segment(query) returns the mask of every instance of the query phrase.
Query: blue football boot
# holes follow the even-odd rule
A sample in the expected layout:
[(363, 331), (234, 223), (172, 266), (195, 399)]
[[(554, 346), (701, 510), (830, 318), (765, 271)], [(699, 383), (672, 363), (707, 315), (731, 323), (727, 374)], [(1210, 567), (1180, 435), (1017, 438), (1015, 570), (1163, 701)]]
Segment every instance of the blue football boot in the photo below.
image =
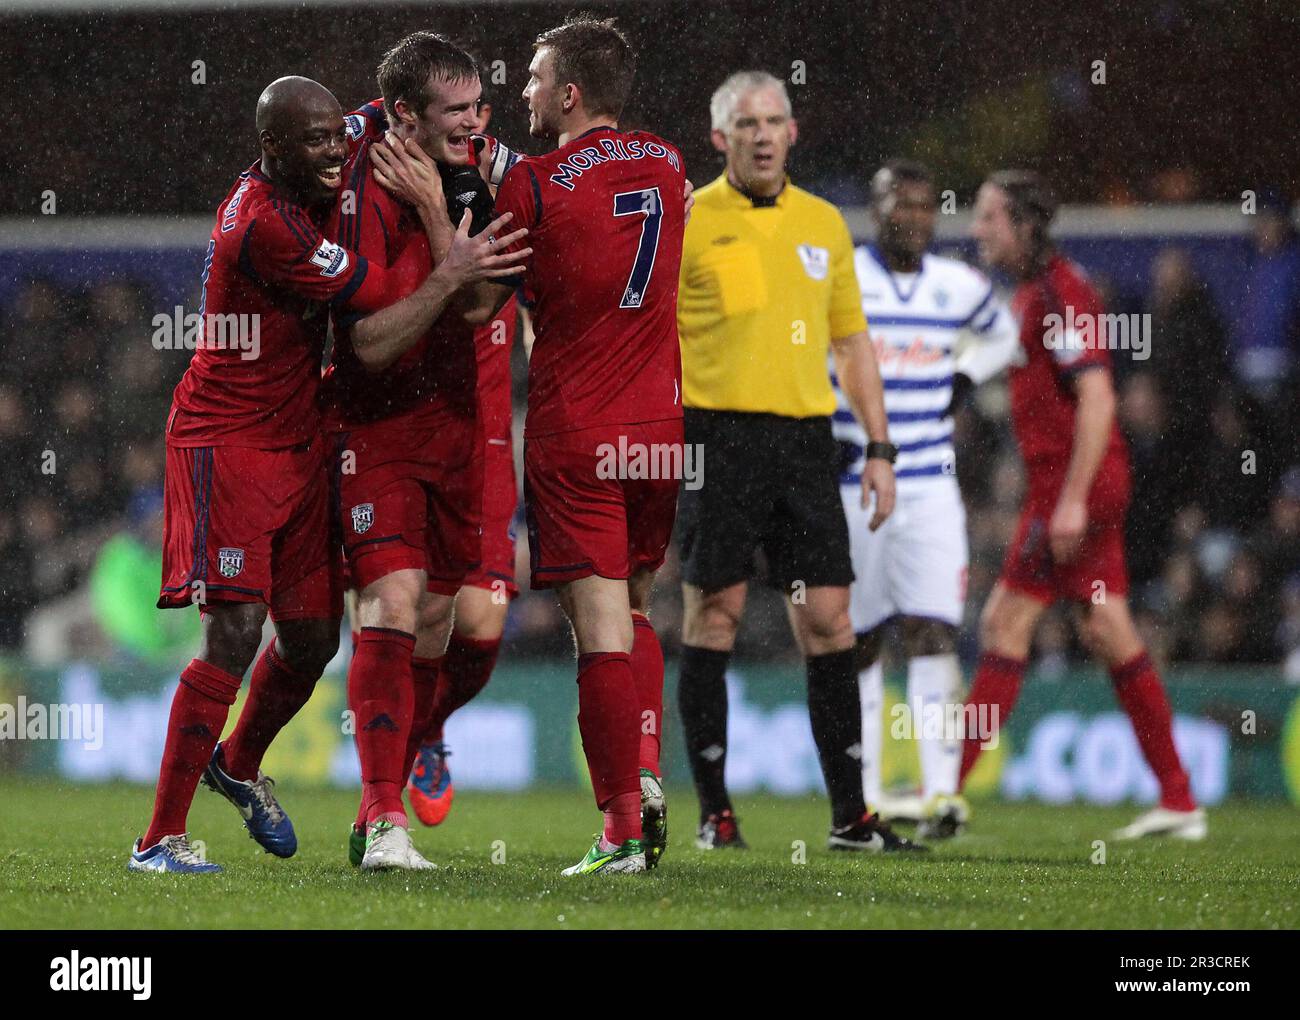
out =
[(291, 857), (297, 851), (297, 841), (292, 823), (279, 804), (273, 793), (274, 780), (259, 771), (255, 781), (240, 781), (228, 775), (222, 768), (224, 761), (222, 747), (219, 742), (214, 750), (209, 764), (202, 777), (203, 784), (223, 796), (235, 806), (243, 819), (250, 836), (269, 853), (281, 858)]

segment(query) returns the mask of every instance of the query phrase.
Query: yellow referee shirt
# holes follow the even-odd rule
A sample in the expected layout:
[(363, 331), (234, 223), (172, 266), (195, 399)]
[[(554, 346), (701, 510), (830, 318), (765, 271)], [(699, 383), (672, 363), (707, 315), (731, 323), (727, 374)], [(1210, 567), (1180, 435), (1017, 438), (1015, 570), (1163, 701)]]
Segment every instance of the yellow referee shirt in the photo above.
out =
[(678, 305), (678, 321), (683, 363), (683, 404), (700, 409), (767, 413), (800, 418), (832, 414), (837, 404), (828, 377), (829, 340), (866, 330), (850, 232), (835, 206), (788, 183), (771, 204), (756, 203), (728, 182), (725, 174), (696, 193), (696, 202), (684, 238)]

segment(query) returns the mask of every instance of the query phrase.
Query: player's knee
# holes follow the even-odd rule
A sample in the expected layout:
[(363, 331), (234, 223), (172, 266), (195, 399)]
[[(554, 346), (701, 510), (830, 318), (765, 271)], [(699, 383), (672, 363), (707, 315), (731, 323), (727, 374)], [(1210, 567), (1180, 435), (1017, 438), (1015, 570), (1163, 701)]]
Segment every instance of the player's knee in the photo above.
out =
[(881, 626), (868, 632), (856, 635), (855, 640), (855, 655), (856, 667), (859, 672), (869, 668), (879, 659), (883, 642), (883, 636)]
[(1089, 653), (1111, 663), (1123, 660), (1140, 649), (1141, 641), (1126, 609), (1088, 605), (1083, 609), (1078, 628), (1079, 637)]
[(287, 665), (301, 676), (320, 676), (339, 650), (338, 626), (316, 628), (312, 632), (298, 635), (286, 641), (282, 635), (276, 647)]
[(1011, 635), (1010, 617), (999, 604), (991, 600), (985, 607), (980, 616), (979, 628), (981, 647), (987, 651), (1000, 649), (1008, 645)]
[(235, 675), (242, 675), (252, 663), (261, 644), (265, 611), (259, 606), (248, 605), (210, 613), (206, 622), (203, 648), (201, 658)]
[(904, 648), (909, 658), (914, 657), (952, 654), (956, 649), (957, 628), (940, 620), (912, 617), (905, 617), (902, 622), (902, 632)]
[(692, 630), (709, 640), (716, 641), (720, 640), (733, 641), (739, 628), (741, 616), (740, 612), (727, 601), (720, 598), (705, 597), (695, 610)]
[(822, 654), (835, 648), (846, 647), (854, 640), (848, 606), (819, 606), (809, 605), (796, 617), (802, 643), (809, 654)]
[(435, 632), (450, 626), (453, 610), (453, 601), (449, 598), (430, 595), (419, 602), (416, 611), (416, 626), (419, 631), (428, 632)]
[(418, 624), (418, 610), (424, 586), (417, 576), (405, 577), (406, 571), (389, 575), (367, 587), (361, 594), (359, 604), (359, 613), (363, 627), (382, 627), (414, 633)]
[(453, 624), (457, 634), (475, 641), (490, 641), (499, 639), (503, 634), (509, 607), (508, 602), (497, 603), (490, 595), (488, 598), (469, 601), (458, 597), (455, 608)]

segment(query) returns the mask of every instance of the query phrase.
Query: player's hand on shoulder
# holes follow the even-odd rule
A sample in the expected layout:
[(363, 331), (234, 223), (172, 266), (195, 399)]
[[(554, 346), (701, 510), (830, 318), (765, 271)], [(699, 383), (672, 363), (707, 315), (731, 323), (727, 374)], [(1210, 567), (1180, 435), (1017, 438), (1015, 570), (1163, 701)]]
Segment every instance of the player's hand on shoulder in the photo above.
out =
[(683, 193), (685, 204), (685, 208), (684, 223), (689, 224), (692, 210), (695, 203), (693, 183), (687, 178), (684, 182), (684, 188)]
[(895, 477), (893, 466), (889, 461), (881, 458), (868, 458), (865, 463), (862, 480), (862, 505), (864, 509), (870, 509), (872, 495), (875, 502), (874, 511), (869, 526), (871, 531), (877, 530), (893, 512), (896, 498)]
[(435, 163), (413, 139), (400, 139), (389, 130), (382, 140), (378, 140), (371, 146), (370, 157), (375, 180), (387, 190), (412, 205), (432, 209), (444, 209), (445, 205), (441, 176)]
[(478, 234), (470, 236), (469, 231), (472, 218), (470, 211), (465, 210), (445, 259), (438, 267), (458, 287), (484, 280), (509, 277), (519, 274), (532, 251), (530, 247), (508, 252), (509, 247), (524, 240), (530, 232), (524, 227), (507, 234), (501, 234), (514, 216), (508, 212), (497, 218)]

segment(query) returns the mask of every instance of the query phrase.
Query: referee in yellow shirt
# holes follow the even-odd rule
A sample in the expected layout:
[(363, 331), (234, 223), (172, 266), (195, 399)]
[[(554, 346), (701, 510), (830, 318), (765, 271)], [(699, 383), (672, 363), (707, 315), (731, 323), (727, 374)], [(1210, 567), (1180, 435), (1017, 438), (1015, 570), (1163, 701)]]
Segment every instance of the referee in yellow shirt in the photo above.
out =
[(835, 207), (789, 183), (784, 166), (797, 129), (783, 82), (765, 72), (740, 72), (728, 78), (711, 97), (712, 142), (726, 157), (725, 174), (699, 191), (685, 236), (678, 303), (686, 440), (704, 451), (703, 486), (683, 491), (679, 517), (684, 583), (685, 616), (678, 697), (701, 814), (698, 847), (744, 847), (724, 782), (727, 707), (724, 675), (740, 621), (757, 549), (765, 555), (769, 582), (785, 593), (793, 632), (806, 659), (810, 718), (833, 813), (829, 844), (834, 849), (884, 850), (912, 847), (865, 810), (860, 763), (860, 702), (848, 601), (852, 572), (846, 523), (839, 494), (839, 455), (829, 422), (836, 405), (829, 379), (829, 354), (851, 406), (869, 435), (862, 499), (875, 501), (873, 531), (894, 507), (893, 448), (888, 440), (881, 379), (864, 320), (849, 231)]

